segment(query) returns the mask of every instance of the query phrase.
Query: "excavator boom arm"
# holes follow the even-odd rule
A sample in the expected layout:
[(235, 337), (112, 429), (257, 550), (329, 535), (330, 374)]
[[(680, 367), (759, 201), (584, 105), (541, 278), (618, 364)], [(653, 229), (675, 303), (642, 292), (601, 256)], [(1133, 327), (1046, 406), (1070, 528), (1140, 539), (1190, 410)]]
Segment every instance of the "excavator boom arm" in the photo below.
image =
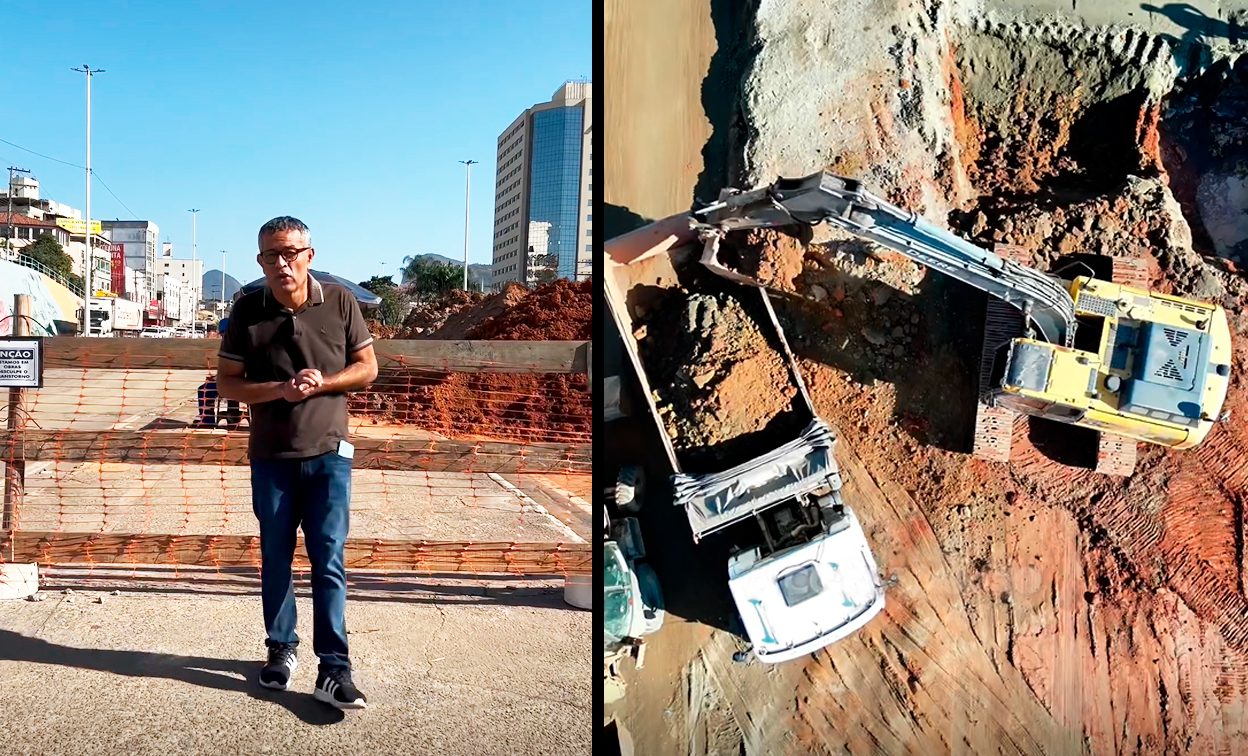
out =
[(814, 226), (823, 221), (900, 253), (925, 266), (934, 269), (995, 296), (1021, 310), (1047, 342), (1072, 347), (1076, 324), (1074, 303), (1067, 289), (1058, 281), (1042, 273), (1000, 257), (922, 219), (917, 215), (894, 205), (864, 189), (859, 182), (822, 171), (799, 179), (780, 179), (769, 186), (746, 192), (725, 189), (719, 202), (698, 212), (719, 232), (802, 223)]

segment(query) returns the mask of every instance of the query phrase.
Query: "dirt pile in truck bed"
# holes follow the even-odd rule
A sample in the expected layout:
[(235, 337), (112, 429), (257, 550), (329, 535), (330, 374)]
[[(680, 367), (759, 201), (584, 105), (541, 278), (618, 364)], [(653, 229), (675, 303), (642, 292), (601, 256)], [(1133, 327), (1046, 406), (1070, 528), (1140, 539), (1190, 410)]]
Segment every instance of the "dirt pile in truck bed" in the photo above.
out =
[(799, 227), (754, 229), (729, 233), (721, 243), (720, 254), (722, 264), (767, 286), (784, 291), (796, 291), (796, 279), (802, 272), (806, 246), (802, 238), (803, 229)]
[(722, 459), (721, 449), (742, 438), (759, 433), (790, 408), (797, 391), (783, 357), (739, 299), (725, 294), (685, 294), (673, 290), (651, 311), (646, 314), (636, 334), (660, 415), (678, 453), (690, 452), (690, 457)]

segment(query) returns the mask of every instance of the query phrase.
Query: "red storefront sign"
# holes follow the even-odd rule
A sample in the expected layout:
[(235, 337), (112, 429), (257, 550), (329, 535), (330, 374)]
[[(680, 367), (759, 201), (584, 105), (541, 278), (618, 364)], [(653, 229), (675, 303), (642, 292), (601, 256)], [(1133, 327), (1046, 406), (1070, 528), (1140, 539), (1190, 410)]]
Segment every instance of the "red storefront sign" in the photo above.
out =
[(120, 295), (125, 294), (124, 259), (124, 245), (120, 244), (113, 244), (111, 247), (111, 289), (115, 294)]

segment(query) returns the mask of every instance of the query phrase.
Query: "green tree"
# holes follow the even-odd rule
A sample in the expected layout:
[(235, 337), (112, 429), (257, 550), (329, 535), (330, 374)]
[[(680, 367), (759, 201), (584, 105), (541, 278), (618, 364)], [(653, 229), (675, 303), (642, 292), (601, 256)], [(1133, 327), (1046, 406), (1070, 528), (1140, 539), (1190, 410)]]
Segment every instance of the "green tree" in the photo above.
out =
[(419, 257), (405, 257), (403, 261), (402, 279), (408, 285), (420, 301), (426, 301), (449, 291), (463, 288), (463, 267)]
[(360, 282), (360, 286), (380, 296), (382, 300), (379, 310), (381, 322), (386, 325), (399, 325), (402, 321), (405, 302), (404, 294), (389, 276), (374, 276), (368, 280)]
[(34, 242), (20, 250), (20, 255), (31, 259), (56, 273), (66, 280), (70, 280), (73, 275), (73, 262), (71, 257), (65, 253), (62, 246), (49, 234), (42, 234)]

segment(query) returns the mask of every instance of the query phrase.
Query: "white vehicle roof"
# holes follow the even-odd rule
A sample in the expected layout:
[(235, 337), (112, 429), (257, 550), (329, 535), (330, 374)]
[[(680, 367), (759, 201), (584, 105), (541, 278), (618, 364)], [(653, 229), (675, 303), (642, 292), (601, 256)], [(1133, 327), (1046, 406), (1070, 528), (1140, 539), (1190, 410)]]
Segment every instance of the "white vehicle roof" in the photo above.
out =
[(722, 472), (701, 476), (678, 474), (673, 477), (675, 503), (684, 507), (696, 542), (704, 536), (769, 507), (782, 500), (826, 485), (838, 491), (842, 481), (832, 452), (836, 439), (832, 429), (817, 417), (806, 428), (800, 437), (767, 454)]
[(731, 561), (729, 586), (755, 653), (761, 660), (771, 663), (791, 660), (818, 650), (856, 631), (884, 608), (884, 595), (877, 568), (864, 533), (852, 511), (846, 508), (845, 519), (835, 526), (833, 533), (758, 562), (754, 550)]

